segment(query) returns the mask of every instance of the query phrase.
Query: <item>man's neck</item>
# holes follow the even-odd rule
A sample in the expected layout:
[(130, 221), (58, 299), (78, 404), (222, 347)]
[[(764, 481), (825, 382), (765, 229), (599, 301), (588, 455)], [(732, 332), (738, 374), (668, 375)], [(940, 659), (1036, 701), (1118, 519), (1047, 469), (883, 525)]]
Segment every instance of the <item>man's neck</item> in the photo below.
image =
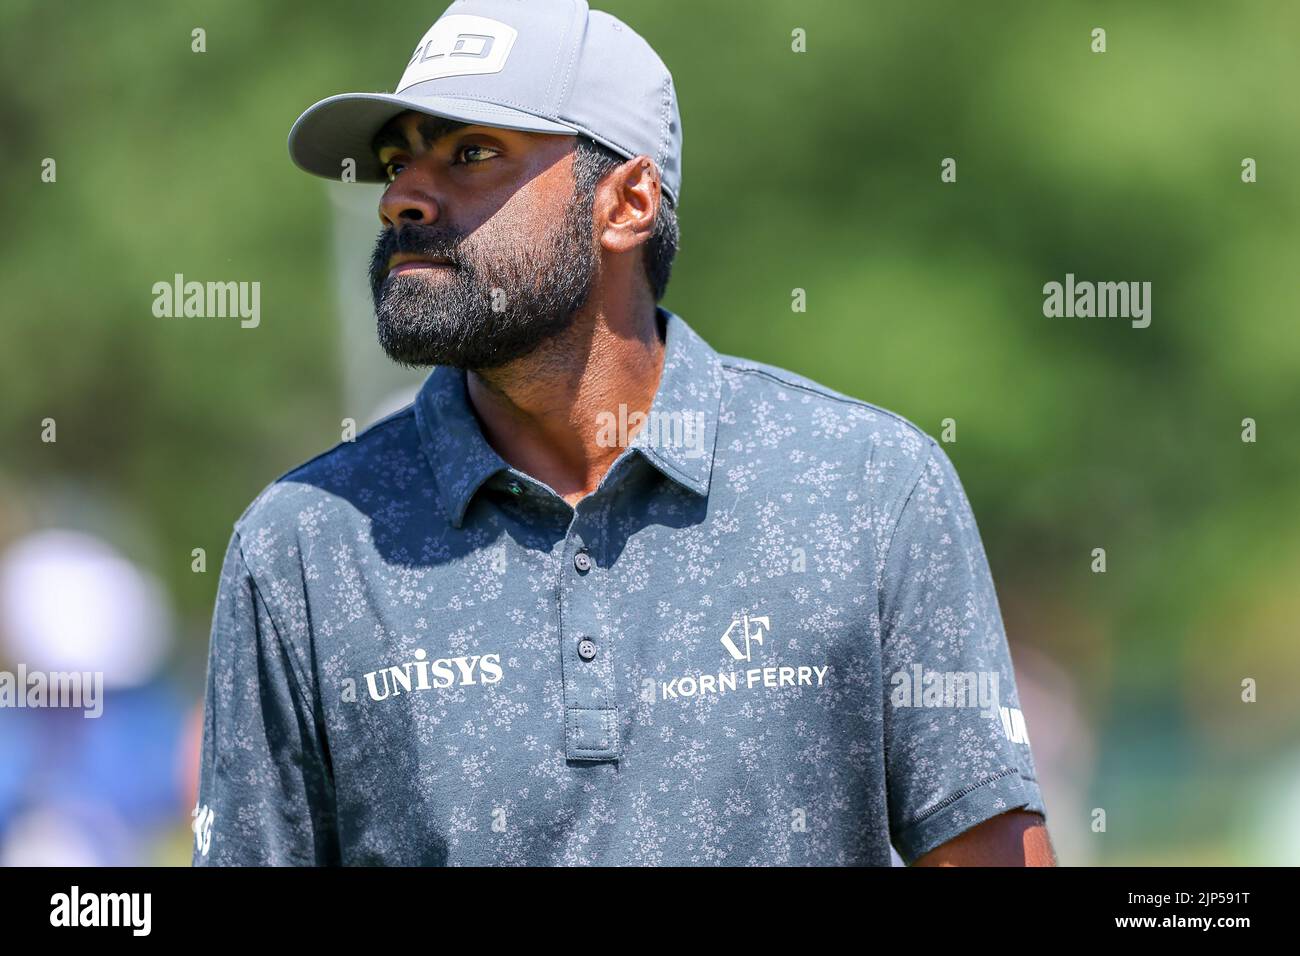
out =
[(665, 345), (653, 302), (648, 309), (610, 310), (596, 300), (583, 309), (570, 328), (529, 355), (500, 368), (467, 373), (468, 396), (488, 442), (510, 465), (550, 486), (572, 506), (595, 490), (622, 448), (599, 443), (601, 412), (619, 417), (619, 406), (625, 404), (628, 416), (637, 411), (649, 412), (662, 372)]

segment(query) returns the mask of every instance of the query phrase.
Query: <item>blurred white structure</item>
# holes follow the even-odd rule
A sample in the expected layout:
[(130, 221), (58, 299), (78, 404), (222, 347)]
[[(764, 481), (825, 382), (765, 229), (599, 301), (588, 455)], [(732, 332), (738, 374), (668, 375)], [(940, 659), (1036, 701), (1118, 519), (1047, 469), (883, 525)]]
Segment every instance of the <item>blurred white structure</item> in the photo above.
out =
[(1300, 805), (1300, 749), (1279, 759), (1271, 771), (1261, 776), (1257, 785), (1251, 788), (1252, 796), (1245, 804), (1243, 816), (1251, 830), (1248, 859), (1252, 865), (1295, 867), (1300, 864), (1300, 814), (1296, 813)]
[(380, 401), (372, 410), (366, 421), (359, 423), (362, 427), (375, 422), (391, 414), (412, 403), (419, 391), (419, 383), (400, 387)]
[[(401, 392), (413, 395), (428, 374), (428, 370), (405, 369), (390, 360), (378, 344), (372, 292), (369, 285), (368, 268), (375, 240), (379, 232), (378, 205), (383, 190), (377, 185), (335, 182), (327, 185), (333, 224), (332, 247), (343, 390), (341, 415), (356, 419), (359, 430), (410, 400), (389, 407), (392, 398)], [(384, 409), (368, 420), (364, 419), (365, 410)]]
[(57, 529), (38, 531), (16, 541), (0, 559), (0, 632), (5, 657), (38, 672), (102, 672), (107, 688), (142, 685), (158, 671), (169, 649), (172, 632), (171, 615), (165, 591), (157, 579), (135, 565), (102, 539), (81, 532)]
[(1013, 646), (1017, 686), (1022, 710), (1025, 715), (1041, 790), (1047, 811), (1047, 826), (1059, 863), (1066, 866), (1091, 866), (1098, 855), (1103, 836), (1091, 830), (1092, 808), (1087, 803), (1096, 767), (1096, 742), (1073, 675), (1049, 656), (1030, 644)]
[(141, 863), (138, 849), (123, 825), (105, 806), (52, 805), (35, 808), (19, 817), (12, 823), (0, 848), (0, 867), (99, 867)]

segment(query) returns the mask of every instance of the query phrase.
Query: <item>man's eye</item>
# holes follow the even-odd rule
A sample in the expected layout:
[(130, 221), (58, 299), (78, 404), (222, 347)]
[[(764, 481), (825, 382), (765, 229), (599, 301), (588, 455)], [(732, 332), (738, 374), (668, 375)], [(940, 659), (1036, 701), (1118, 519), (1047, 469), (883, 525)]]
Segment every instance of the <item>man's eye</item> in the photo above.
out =
[[(496, 154), (498, 151), (490, 147), (479, 145), (467, 145), (460, 148), (457, 153), (458, 160), (468, 152), (473, 151), (485, 152), (489, 154)], [(481, 156), (480, 158), (470, 160), (464, 164), (476, 164), (482, 162), (492, 156)]]
[[(491, 147), (479, 145), (467, 145), (460, 148), (456, 154), (456, 161), (452, 165), (471, 165), (483, 162), (497, 154), (499, 151)], [(384, 172), (388, 182), (392, 183), (405, 168), (405, 163), (398, 161), (390, 161), (384, 165)]]

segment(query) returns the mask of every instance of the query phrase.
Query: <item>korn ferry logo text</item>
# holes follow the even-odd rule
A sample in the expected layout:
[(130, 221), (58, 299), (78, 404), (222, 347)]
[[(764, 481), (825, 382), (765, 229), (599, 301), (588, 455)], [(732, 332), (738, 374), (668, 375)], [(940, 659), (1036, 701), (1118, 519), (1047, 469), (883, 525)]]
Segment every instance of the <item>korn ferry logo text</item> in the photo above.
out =
[[(769, 663), (765, 666), (754, 666), (741, 669), (720, 669), (715, 673), (687, 675), (660, 682), (660, 695), (663, 700), (728, 694), (740, 691), (809, 686), (823, 687), (829, 670), (829, 665)], [(754, 648), (764, 646), (764, 634), (771, 631), (770, 617), (744, 614), (732, 621), (719, 640), (734, 662), (752, 662)]]
[(429, 660), (425, 650), (417, 649), (413, 654), (415, 660), (364, 674), (364, 678), (370, 698), (376, 702), (418, 691), (443, 690), (454, 687), (495, 684), (503, 678), (500, 654), (471, 655)]

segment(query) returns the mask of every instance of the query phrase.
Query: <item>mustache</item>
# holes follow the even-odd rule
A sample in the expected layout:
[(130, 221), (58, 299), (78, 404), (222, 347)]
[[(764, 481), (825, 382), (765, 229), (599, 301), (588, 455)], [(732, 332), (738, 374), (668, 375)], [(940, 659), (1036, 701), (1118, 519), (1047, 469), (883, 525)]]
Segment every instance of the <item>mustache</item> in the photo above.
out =
[(386, 228), (379, 233), (372, 255), (369, 271), (372, 285), (377, 287), (385, 277), (390, 259), (398, 253), (444, 258), (458, 268), (463, 265), (460, 249), (464, 237), (454, 229), (439, 225), (428, 226), (411, 224), (396, 228)]

